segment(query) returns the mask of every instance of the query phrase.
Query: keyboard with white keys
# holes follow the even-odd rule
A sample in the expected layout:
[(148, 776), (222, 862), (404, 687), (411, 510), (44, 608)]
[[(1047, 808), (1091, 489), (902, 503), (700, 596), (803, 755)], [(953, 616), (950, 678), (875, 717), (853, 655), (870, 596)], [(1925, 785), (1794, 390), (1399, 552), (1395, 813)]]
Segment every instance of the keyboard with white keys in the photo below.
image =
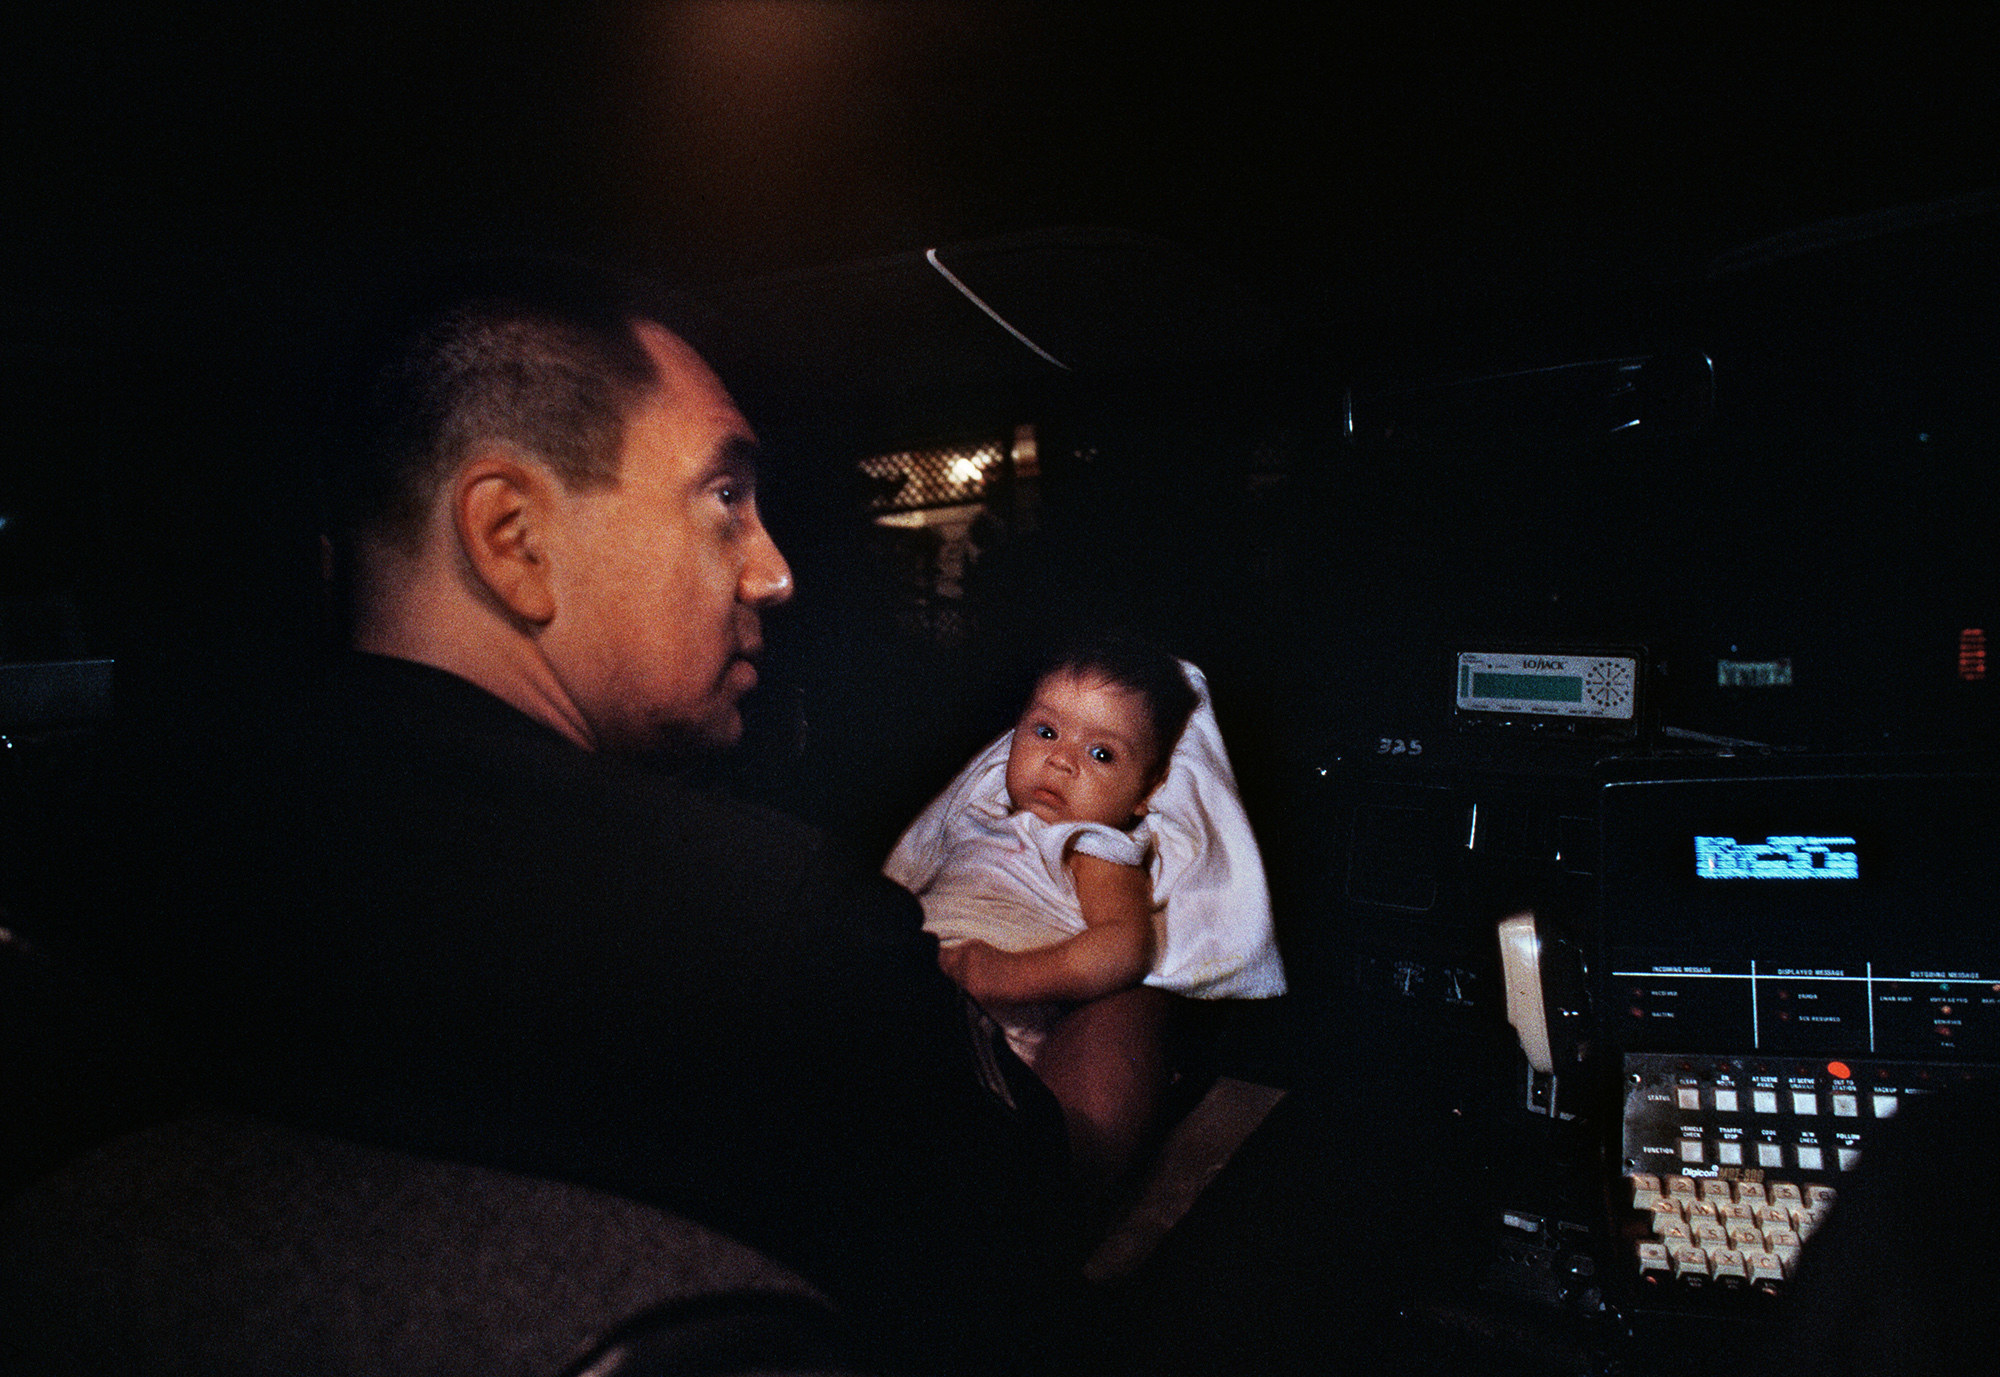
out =
[(1631, 1206), (1646, 1222), (1646, 1231), (1633, 1245), (1642, 1286), (1716, 1287), (1774, 1294), (1794, 1272), (1803, 1242), (1823, 1218), (1835, 1198), (1834, 1187), (1773, 1180), (1739, 1180), (1636, 1173), (1628, 1179)]
[(1620, 1243), (1636, 1273), (1638, 1298), (1699, 1311), (1730, 1296), (1776, 1295), (1792, 1276), (1803, 1244), (1834, 1204), (1840, 1178), (1860, 1163), (1868, 1134), (1895, 1113), (1902, 1101), (1980, 1072), (1965, 1064), (1847, 1058), (1627, 1053), (1623, 1059), (1625, 1102), (1621, 1130), (1625, 1212)]

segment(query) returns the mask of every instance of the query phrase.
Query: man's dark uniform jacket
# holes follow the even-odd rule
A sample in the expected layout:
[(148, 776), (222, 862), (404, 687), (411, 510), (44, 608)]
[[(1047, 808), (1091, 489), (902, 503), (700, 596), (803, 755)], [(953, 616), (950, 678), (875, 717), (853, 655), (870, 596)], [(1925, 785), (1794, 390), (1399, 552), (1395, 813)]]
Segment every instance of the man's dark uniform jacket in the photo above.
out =
[(155, 859), (145, 868), (158, 908), (128, 913), (146, 979), (185, 1030), (198, 1089), (217, 1100), (324, 1133), (610, 1189), (716, 1226), (798, 1268), (851, 1310), (888, 1324), (950, 1330), (960, 1312), (1014, 1304), (1034, 1288), (1060, 1129), (1046, 1100), (1011, 1111), (979, 1082), (962, 998), (941, 972), (912, 897), (837, 854), (827, 839), (800, 822), (580, 747), (466, 681), (405, 660), (349, 656), (315, 695), (210, 757), (204, 778), (178, 776), (144, 820)]

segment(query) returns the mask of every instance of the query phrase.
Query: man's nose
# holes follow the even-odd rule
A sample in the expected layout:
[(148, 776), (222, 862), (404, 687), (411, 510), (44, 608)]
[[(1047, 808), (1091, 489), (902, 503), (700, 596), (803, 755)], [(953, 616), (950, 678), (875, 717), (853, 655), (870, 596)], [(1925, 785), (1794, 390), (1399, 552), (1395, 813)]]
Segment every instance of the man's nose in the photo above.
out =
[(788, 563), (767, 532), (760, 529), (744, 565), (739, 582), (740, 601), (755, 607), (777, 606), (789, 600), (795, 589)]

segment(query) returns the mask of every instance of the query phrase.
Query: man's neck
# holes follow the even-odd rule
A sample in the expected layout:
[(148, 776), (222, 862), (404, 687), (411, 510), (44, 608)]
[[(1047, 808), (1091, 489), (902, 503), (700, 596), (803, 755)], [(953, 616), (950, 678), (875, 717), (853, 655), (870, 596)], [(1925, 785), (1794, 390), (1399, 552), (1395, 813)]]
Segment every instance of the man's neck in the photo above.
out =
[(469, 681), (589, 750), (598, 748), (588, 725), (539, 651), (533, 638), (466, 594), (462, 588), (438, 589), (418, 578), (389, 595), (367, 598), (351, 639), (354, 650), (426, 664)]

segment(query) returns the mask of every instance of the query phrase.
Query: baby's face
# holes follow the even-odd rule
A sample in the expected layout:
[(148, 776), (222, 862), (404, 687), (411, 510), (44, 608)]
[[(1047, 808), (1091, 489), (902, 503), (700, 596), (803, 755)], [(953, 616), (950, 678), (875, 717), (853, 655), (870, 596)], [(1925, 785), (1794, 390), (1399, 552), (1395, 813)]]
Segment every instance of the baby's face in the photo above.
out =
[(1006, 770), (1006, 785), (1012, 805), (1048, 822), (1091, 821), (1123, 829), (1146, 811), (1146, 800), (1163, 776), (1152, 767), (1156, 754), (1147, 706), (1142, 695), (1126, 688), (1060, 671), (1041, 680), (1015, 727)]

